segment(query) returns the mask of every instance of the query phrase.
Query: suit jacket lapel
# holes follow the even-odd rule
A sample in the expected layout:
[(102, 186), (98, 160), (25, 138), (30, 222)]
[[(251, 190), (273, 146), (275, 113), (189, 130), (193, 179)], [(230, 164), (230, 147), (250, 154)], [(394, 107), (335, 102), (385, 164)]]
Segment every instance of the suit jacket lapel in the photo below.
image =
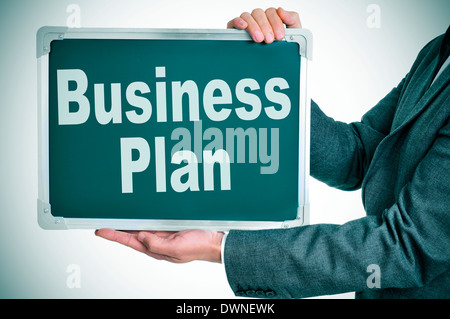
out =
[[(391, 159), (390, 156), (386, 157), (386, 152), (393, 148), (400, 135), (399, 135), (407, 126), (418, 118), (427, 107), (437, 108), (444, 111), (444, 107), (447, 108), (447, 113), (450, 105), (432, 105), (435, 98), (441, 92), (446, 89), (450, 81), (450, 67), (447, 67), (440, 76), (425, 92), (421, 91), (423, 85), (424, 86), (428, 87), (430, 83), (429, 81), (432, 81), (430, 71), (430, 78), (426, 80), (424, 78), (422, 84), (417, 83), (410, 89), (417, 90), (417, 94), (421, 94), (421, 97), (409, 97), (403, 106), (403, 110), (398, 113), (394, 122), (391, 133), (382, 140), (377, 149), (372, 160), (371, 164), (362, 184), (362, 191), (363, 203), (366, 209), (367, 213), (373, 212), (371, 200), (366, 197), (367, 189), (373, 180), (372, 177), (376, 173), (381, 161)], [(417, 101), (413, 104), (408, 106), (408, 102)], [(377, 183), (376, 187), (381, 187)]]
[(448, 66), (424, 94), (412, 110), (412, 111), (409, 115), (405, 120), (402, 126), (408, 124), (418, 116), (433, 100), (450, 82), (450, 69)]
[(433, 101), (434, 97), (440, 93), (450, 82), (450, 67), (446, 68), (431, 86), (433, 79), (434, 68), (438, 61), (435, 59), (428, 67), (421, 77), (415, 80), (415, 82), (408, 89), (407, 97), (405, 101), (401, 101), (401, 105), (396, 115), (392, 126), (391, 135), (396, 132), (416, 118), (426, 107), (430, 103)]

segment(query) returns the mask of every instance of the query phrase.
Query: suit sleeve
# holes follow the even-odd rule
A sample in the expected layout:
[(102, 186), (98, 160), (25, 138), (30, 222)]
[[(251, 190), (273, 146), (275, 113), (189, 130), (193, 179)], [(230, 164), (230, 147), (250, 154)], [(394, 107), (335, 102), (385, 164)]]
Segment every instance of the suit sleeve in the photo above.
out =
[(405, 79), (374, 107), (364, 115), (361, 121), (349, 124), (336, 121), (326, 116), (314, 102), (311, 103), (311, 135), (310, 166), (311, 176), (333, 187), (343, 190), (354, 190), (360, 188), (363, 179), (376, 148), (383, 138), (389, 134), (397, 105), (400, 98)]
[(272, 291), (271, 295), (277, 298), (299, 298), (320, 295), (324, 295), (369, 289), (367, 282), (369, 276), (368, 267), (375, 264), (379, 267), (381, 288), (399, 288), (422, 287), (449, 269), (450, 265), (450, 251), (447, 246), (450, 241), (450, 125), (448, 121), (440, 130), (433, 145), (416, 169), (412, 179), (401, 191), (396, 203), (377, 216), (370, 216), (339, 225), (313, 225), (283, 230), (231, 231), (228, 235), (225, 247), (225, 266), (230, 286), (238, 296), (250, 291)]

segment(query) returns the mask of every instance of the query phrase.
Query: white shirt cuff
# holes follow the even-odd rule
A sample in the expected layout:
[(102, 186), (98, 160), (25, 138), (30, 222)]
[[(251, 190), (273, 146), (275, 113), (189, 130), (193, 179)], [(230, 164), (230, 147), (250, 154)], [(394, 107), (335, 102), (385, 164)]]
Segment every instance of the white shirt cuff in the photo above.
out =
[(224, 263), (224, 251), (226, 238), (228, 234), (229, 233), (225, 232), (223, 238), (222, 237), (221, 248), (221, 259), (223, 265)]

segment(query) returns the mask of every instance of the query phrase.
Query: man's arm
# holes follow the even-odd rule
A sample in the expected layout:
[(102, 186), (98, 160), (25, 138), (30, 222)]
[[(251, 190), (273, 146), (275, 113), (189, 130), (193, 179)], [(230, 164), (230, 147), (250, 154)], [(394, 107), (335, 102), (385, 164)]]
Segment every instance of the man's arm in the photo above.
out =
[(412, 180), (403, 187), (396, 203), (386, 210), (379, 216), (369, 216), (340, 225), (319, 224), (283, 230), (239, 231), (231, 231), (227, 236), (224, 261), (229, 284), (237, 296), (249, 291), (261, 290), (274, 292), (278, 298), (298, 298), (363, 290), (372, 288), (367, 282), (373, 270), (371, 266), (379, 266), (380, 288), (403, 288), (420, 287), (427, 284), (450, 268), (450, 252), (448, 245), (450, 238), (450, 217), (449, 213), (450, 201), (450, 125), (448, 121), (439, 132), (433, 145), (415, 171)]
[(405, 80), (404, 80), (374, 107), (364, 115), (361, 121), (348, 124), (334, 120), (323, 113), (314, 101), (311, 102), (310, 169), (311, 176), (333, 187), (343, 190), (354, 190), (360, 187), (378, 145), (390, 132), (397, 104), (400, 97)]
[[(379, 266), (382, 274), (382, 287), (412, 287), (424, 285), (449, 268), (450, 251), (446, 249), (450, 236), (450, 222), (448, 213), (450, 186), (450, 124), (448, 123), (440, 131), (433, 146), (416, 170), (412, 180), (402, 190), (395, 204), (383, 212), (380, 217), (367, 217), (341, 225), (314, 225), (284, 230), (242, 231), (231, 231), (228, 235), (225, 247), (225, 265), (230, 286), (238, 295), (247, 290), (260, 290), (274, 292), (281, 298), (302, 297), (367, 289), (368, 267), (375, 264)], [(175, 262), (186, 262), (192, 260), (220, 261), (221, 233), (195, 230), (175, 233), (156, 232), (123, 233), (107, 230), (99, 230), (97, 235), (122, 243), (158, 259), (163, 259)], [(393, 103), (401, 90), (401, 86), (392, 92), (384, 102), (368, 113), (360, 124), (339, 124), (353, 141), (353, 147), (367, 160), (388, 130), (394, 113)], [(358, 182), (328, 176), (330, 183), (342, 183), (343, 188), (357, 187)], [(230, 21), (229, 26), (241, 24), (241, 29), (250, 26), (243, 17)], [(335, 122), (321, 114), (317, 119), (327, 122), (326, 126), (336, 129)], [(267, 40), (267, 30), (259, 29)], [(261, 40), (252, 30), (252, 37)], [(384, 121), (376, 120), (382, 113)], [(313, 106), (313, 112), (320, 111)], [(353, 132), (356, 138), (346, 132)], [(274, 36), (277, 31), (272, 29)], [(313, 169), (319, 174), (319, 169)]]

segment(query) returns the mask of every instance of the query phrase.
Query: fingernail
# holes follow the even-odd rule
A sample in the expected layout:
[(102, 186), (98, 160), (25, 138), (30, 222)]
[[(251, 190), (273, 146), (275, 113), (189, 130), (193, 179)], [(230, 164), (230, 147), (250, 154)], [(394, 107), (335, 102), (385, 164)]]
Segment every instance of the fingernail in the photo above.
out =
[(254, 34), (254, 39), (256, 42), (260, 42), (264, 40), (264, 38), (263, 34), (259, 31), (255, 31)]
[(284, 32), (280, 30), (281, 31), (277, 31), (276, 33), (276, 37), (278, 40), (282, 40), (284, 37)]
[(272, 43), (274, 39), (274, 37), (272, 33), (268, 33), (265, 38), (265, 42), (268, 43)]
[(142, 232), (138, 234), (138, 240), (142, 242), (145, 238), (146, 236), (144, 235), (146, 234)]

